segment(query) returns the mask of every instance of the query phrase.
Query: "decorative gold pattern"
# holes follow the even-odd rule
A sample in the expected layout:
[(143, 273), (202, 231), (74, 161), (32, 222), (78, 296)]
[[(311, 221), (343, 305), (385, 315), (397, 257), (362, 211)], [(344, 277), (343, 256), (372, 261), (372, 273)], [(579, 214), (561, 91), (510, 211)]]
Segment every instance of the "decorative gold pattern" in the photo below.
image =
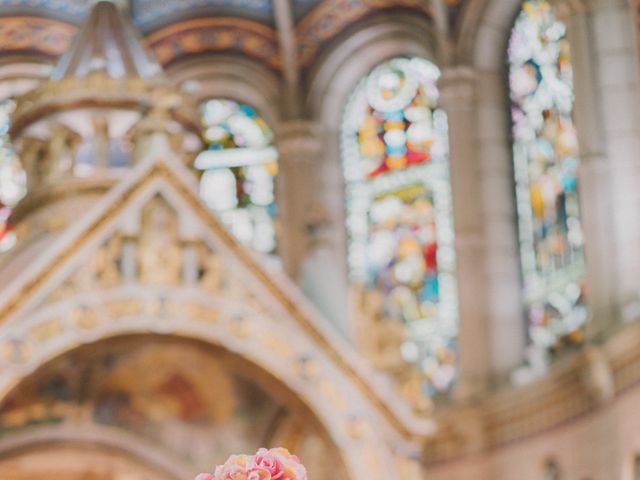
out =
[(59, 21), (43, 17), (25, 16), (18, 16), (14, 17), (0, 17), (0, 53), (5, 54), (30, 52), (50, 57), (57, 57), (66, 51), (70, 44), (73, 36), (77, 30), (76, 26)]
[(204, 243), (200, 243), (197, 249), (199, 270), (199, 281), (200, 287), (209, 292), (215, 294), (219, 292), (223, 285), (223, 276), (222, 261), (219, 255), (209, 249)]
[(428, 2), (420, 0), (363, 0), (355, 2), (348, 0), (325, 0), (319, 4), (299, 22), (295, 29), (297, 38), (299, 63), (304, 67), (310, 66), (316, 58), (322, 47), (356, 22), (368, 16), (383, 12), (395, 12), (404, 9), (418, 13), (430, 21), (432, 17), (431, 9)]
[(51, 113), (81, 108), (119, 108), (133, 110), (142, 110), (145, 106), (155, 104), (158, 98), (171, 99), (171, 106), (179, 105), (181, 110), (171, 109), (172, 114), (191, 131), (200, 131), (199, 116), (195, 102), (189, 97), (177, 93), (173, 86), (161, 82), (156, 84), (141, 78), (113, 78), (99, 71), (84, 77), (66, 77), (60, 80), (46, 82), (38, 88), (22, 96), (18, 101), (12, 118), (11, 135), (15, 136), (30, 123)]
[(228, 17), (208, 17), (183, 21), (161, 29), (149, 35), (146, 39), (146, 43), (155, 54), (162, 65), (167, 66), (182, 58), (192, 55), (207, 53), (240, 52), (257, 59), (273, 69), (280, 69), (282, 64), (275, 30), (260, 23), (243, 19)]
[[(148, 35), (145, 41), (162, 65), (166, 66), (189, 56), (207, 53), (239, 52), (256, 59), (275, 70), (282, 69), (282, 60), (278, 44), (276, 31), (271, 27), (259, 22), (236, 17), (208, 17), (185, 20), (171, 24)], [(304, 67), (310, 66), (324, 46), (359, 20), (377, 13), (403, 9), (419, 13), (429, 20), (433, 17), (428, 3), (417, 0), (364, 0), (356, 3), (345, 0), (323, 0), (298, 22), (296, 28), (299, 62)], [(65, 52), (77, 30), (77, 26), (46, 18), (21, 16), (3, 18), (0, 22), (0, 53), (18, 53), (33, 52), (56, 58)], [(454, 9), (459, 10), (459, 5), (451, 5)]]

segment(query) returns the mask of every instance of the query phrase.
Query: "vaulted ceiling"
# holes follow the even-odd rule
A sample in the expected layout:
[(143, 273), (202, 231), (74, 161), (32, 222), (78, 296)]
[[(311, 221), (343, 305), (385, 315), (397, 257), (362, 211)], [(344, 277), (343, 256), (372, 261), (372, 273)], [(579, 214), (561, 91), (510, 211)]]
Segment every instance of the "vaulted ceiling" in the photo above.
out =
[[(273, 0), (129, 0), (117, 2), (127, 4), (132, 14), (135, 24), (145, 32), (181, 20), (206, 16), (225, 16), (252, 19), (270, 25), (275, 24)], [(84, 19), (93, 1), (89, 0), (0, 0), (0, 15), (10, 15), (18, 13), (35, 13), (77, 23)], [(296, 23), (321, 3), (328, 4), (341, 3), (330, 0), (291, 0), (292, 15)], [(375, 1), (375, 7), (381, 9), (397, 6), (397, 1)], [(354, 8), (371, 2), (359, 0), (350, 0), (347, 8)], [(412, 2), (418, 7), (422, 4), (427, 5), (429, 0)], [(462, 0), (444, 0), (449, 4), (459, 4)]]
[[(189, 55), (216, 52), (239, 52), (256, 59), (275, 71), (286, 67), (285, 50), (295, 51), (300, 68), (309, 67), (325, 48), (356, 24), (376, 15), (407, 12), (430, 23), (439, 16), (451, 32), (455, 31), (463, 6), (468, 0), (189, 0), (111, 0), (127, 7), (134, 23), (145, 36), (148, 44), (165, 66)], [(8, 53), (36, 53), (55, 58), (66, 49), (77, 27), (85, 18), (94, 0), (0, 0), (0, 55)], [(282, 45), (288, 37), (293, 47)]]

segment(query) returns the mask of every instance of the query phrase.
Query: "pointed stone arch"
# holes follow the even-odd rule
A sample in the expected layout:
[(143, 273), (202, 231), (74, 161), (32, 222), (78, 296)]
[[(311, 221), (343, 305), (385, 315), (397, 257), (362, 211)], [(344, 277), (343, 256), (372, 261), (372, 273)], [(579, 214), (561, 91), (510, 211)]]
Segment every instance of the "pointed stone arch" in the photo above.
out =
[[(0, 349), (7, 365), (0, 374), (0, 398), (23, 377), (36, 370), (48, 360), (80, 345), (119, 335), (149, 333), (193, 338), (222, 347), (257, 365), (284, 384), (308, 407), (343, 454), (350, 476), (353, 480), (395, 478), (396, 462), (411, 451), (411, 438), (429, 433), (432, 426), (428, 420), (412, 422), (413, 417), (401, 409), (393, 391), (384, 393), (347, 345), (314, 311), (282, 274), (265, 271), (253, 254), (239, 245), (195, 196), (195, 179), (182, 167), (162, 160), (149, 160), (141, 165), (131, 177), (120, 184), (17, 277), (13, 288), (4, 291), (0, 300)], [(169, 208), (147, 220), (143, 216), (155, 211), (148, 206), (159, 197)], [(163, 218), (173, 212), (175, 220)], [(156, 229), (145, 235), (145, 228)]]

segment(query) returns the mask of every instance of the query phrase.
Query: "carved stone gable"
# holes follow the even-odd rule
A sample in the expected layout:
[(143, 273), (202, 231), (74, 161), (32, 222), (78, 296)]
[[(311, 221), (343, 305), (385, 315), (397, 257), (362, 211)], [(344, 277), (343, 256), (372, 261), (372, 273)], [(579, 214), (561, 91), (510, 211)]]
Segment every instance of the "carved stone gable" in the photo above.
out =
[(394, 410), (400, 402), (385, 399), (394, 393), (383, 394), (350, 348), (306, 302), (298, 290), (280, 272), (268, 270), (255, 255), (240, 245), (197, 197), (197, 182), (185, 168), (170, 161), (149, 159), (125, 179), (42, 252), (33, 265), (15, 278), (12, 289), (0, 293), (0, 361), (7, 367), (0, 370), (0, 398), (29, 371), (79, 345), (110, 337), (144, 333), (187, 337), (218, 345), (260, 367), (310, 407), (336, 444), (344, 450), (353, 479), (396, 478), (394, 457), (408, 450), (404, 439), (427, 433), (431, 423)]

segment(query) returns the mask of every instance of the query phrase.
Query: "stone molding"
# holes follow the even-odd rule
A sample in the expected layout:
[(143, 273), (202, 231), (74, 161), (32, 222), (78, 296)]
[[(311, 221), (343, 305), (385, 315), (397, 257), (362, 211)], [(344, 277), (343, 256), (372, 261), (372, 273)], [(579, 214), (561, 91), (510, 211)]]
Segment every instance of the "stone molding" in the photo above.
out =
[(31, 448), (41, 448), (46, 445), (56, 444), (71, 445), (89, 445), (97, 451), (109, 451), (117, 454), (121, 453), (138, 461), (144, 466), (164, 472), (173, 479), (190, 479), (194, 473), (192, 468), (168, 451), (150, 443), (130, 433), (95, 423), (90, 421), (52, 426), (41, 426), (0, 439), (0, 456), (7, 456), (17, 451), (27, 451)]
[(440, 103), (445, 110), (460, 108), (468, 109), (473, 108), (473, 103), (476, 93), (476, 86), (478, 79), (476, 71), (472, 67), (466, 66), (457, 66), (453, 67), (444, 68), (438, 82), (438, 87), (440, 95), (439, 99)]
[(321, 133), (321, 127), (319, 123), (303, 120), (298, 120), (281, 123), (276, 130), (276, 142), (279, 154), (284, 162), (292, 161), (305, 163), (315, 161), (323, 148), (323, 141)]
[(636, 322), (627, 326), (600, 346), (590, 345), (557, 362), (544, 378), (523, 387), (510, 387), (495, 391), (472, 407), (463, 404), (437, 410), (435, 419), (439, 427), (438, 432), (425, 443), (424, 459), (428, 466), (457, 460), (471, 453), (479, 453), (501, 448), (544, 433), (568, 423), (577, 421), (614, 401), (629, 389), (639, 388), (640, 382), (640, 352), (637, 347), (640, 342), (640, 323)]
[(343, 0), (336, 2), (322, 2), (301, 20), (296, 26), (295, 30), (298, 49), (298, 61), (303, 68), (307, 68), (313, 64), (325, 46), (358, 21), (368, 16), (383, 12), (387, 13), (405, 10), (424, 20), (428, 23), (432, 22), (433, 15), (430, 3), (417, 0), (364, 0), (357, 2)]

